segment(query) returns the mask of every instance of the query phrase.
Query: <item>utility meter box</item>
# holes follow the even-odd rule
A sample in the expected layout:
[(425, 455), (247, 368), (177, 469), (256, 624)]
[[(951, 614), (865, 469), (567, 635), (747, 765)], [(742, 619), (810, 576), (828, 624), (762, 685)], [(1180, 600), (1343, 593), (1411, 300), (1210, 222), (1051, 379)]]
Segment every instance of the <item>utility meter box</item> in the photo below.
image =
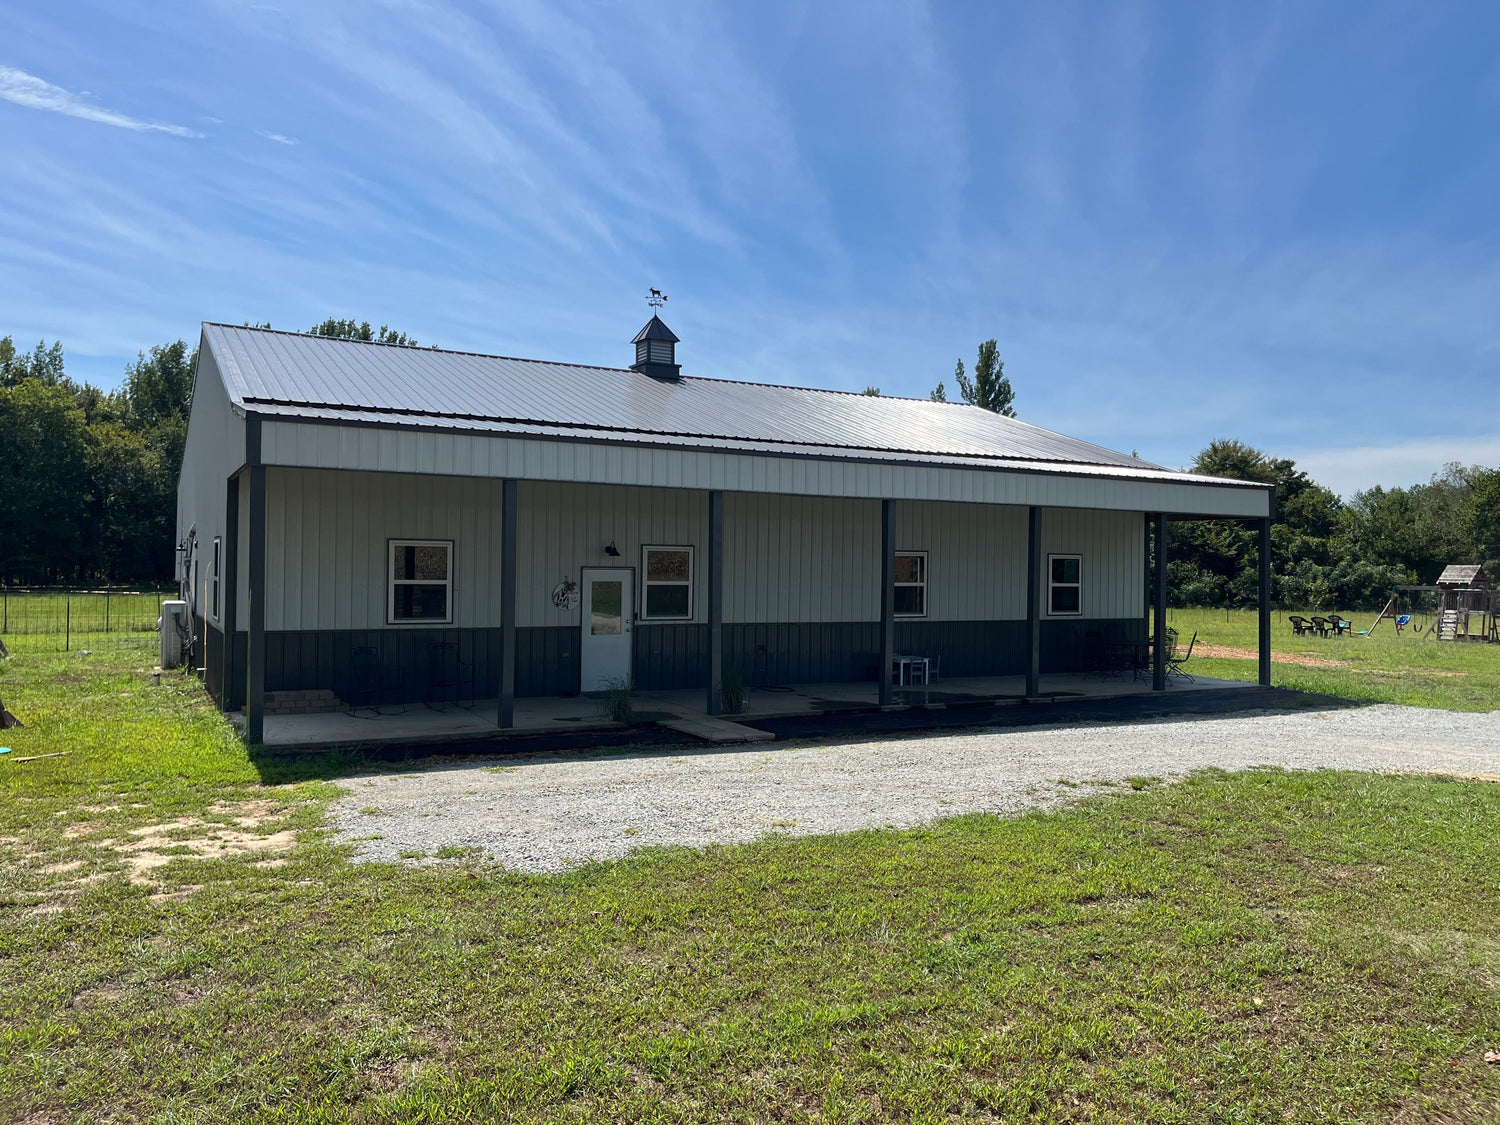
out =
[(160, 666), (164, 669), (177, 667), (183, 663), (190, 636), (188, 617), (188, 602), (181, 600), (169, 600), (161, 603), (161, 615), (159, 620), (160, 642)]

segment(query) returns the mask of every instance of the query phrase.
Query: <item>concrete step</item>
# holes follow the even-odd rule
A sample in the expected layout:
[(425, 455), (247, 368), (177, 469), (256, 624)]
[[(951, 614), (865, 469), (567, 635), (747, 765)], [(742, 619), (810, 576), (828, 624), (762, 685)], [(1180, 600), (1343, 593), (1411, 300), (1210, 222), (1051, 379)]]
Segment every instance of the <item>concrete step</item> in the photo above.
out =
[(691, 736), (713, 744), (724, 744), (758, 742), (774, 740), (774, 734), (721, 718), (704, 715), (683, 715), (676, 718), (659, 720), (659, 725), (671, 730)]

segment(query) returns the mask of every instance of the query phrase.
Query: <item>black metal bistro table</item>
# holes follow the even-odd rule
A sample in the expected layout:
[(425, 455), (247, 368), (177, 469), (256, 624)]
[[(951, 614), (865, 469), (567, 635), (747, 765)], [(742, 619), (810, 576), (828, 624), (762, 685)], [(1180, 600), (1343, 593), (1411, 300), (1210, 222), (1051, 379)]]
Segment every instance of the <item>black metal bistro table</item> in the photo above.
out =
[(1105, 648), (1111, 659), (1119, 659), (1122, 665), (1122, 670), (1129, 670), (1136, 682), (1151, 672), (1151, 658), (1154, 647), (1154, 639), (1110, 642)]

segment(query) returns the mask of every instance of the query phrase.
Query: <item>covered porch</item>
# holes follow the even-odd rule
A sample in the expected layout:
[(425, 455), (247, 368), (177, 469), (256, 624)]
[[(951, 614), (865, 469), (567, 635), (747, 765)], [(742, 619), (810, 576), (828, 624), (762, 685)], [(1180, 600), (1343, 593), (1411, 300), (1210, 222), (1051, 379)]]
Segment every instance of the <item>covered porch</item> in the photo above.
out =
[[(889, 701), (883, 700), (880, 685), (869, 681), (787, 685), (750, 691), (745, 711), (717, 718), (708, 714), (702, 689), (643, 691), (632, 696), (633, 720), (629, 725), (610, 719), (603, 699), (585, 695), (515, 698), (512, 725), (501, 730), (494, 721), (499, 700), (481, 700), (467, 706), (448, 705), (437, 709), (421, 704), (297, 715), (265, 715), (262, 746), (275, 750), (466, 744), (510, 737), (594, 731), (601, 735), (653, 724), (670, 733), (689, 735), (709, 744), (765, 740), (771, 735), (755, 729), (756, 721), (844, 713), (993, 708), (1032, 704), (1139, 699), (1157, 694), (1150, 676), (1102, 678), (1093, 673), (1042, 674), (1035, 690), (1029, 690), (1026, 675), (958, 677), (923, 686), (889, 685)], [(1255, 692), (1259, 685), (1199, 676), (1191, 679), (1172, 675), (1165, 690), (1173, 696), (1222, 691)], [(932, 726), (942, 726), (942, 716), (932, 715)], [(244, 713), (235, 713), (234, 720), (243, 725)]]

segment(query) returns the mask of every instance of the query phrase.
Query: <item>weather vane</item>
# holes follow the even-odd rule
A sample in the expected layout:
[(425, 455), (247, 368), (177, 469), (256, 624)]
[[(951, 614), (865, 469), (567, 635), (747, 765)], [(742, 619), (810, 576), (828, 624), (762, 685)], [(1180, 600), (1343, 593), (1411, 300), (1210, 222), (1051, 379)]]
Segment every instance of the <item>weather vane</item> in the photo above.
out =
[(647, 303), (654, 309), (658, 309), (669, 300), (668, 296), (664, 294), (661, 290), (655, 288), (651, 288)]

